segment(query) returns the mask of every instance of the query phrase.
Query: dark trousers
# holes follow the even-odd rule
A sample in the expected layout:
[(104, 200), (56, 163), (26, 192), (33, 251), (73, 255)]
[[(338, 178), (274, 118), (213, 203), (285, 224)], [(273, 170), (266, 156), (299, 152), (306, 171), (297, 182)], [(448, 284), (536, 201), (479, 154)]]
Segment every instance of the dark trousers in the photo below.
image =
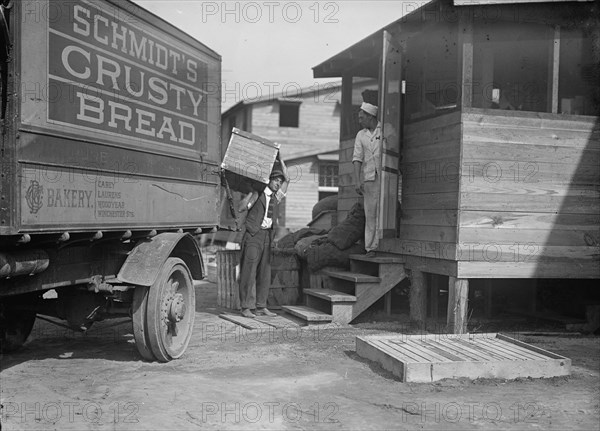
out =
[(240, 301), (242, 309), (266, 308), (271, 281), (271, 266), (270, 262), (271, 248), (271, 229), (265, 230), (260, 229), (253, 237), (250, 233), (245, 232), (242, 240), (241, 249), (240, 277), (239, 286)]

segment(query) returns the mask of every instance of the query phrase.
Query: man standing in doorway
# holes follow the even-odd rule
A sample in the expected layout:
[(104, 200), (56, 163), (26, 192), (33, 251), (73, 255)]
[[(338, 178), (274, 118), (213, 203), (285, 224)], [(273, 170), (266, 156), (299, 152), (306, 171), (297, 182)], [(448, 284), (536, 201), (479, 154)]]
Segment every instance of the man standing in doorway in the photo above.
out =
[(289, 182), (283, 160), (279, 159), (280, 169), (276, 166), (270, 174), (269, 183), (262, 193), (255, 191), (247, 195), (241, 202), (237, 210), (241, 212), (248, 211), (245, 222), (245, 230), (241, 245), (241, 253), (239, 289), (242, 316), (249, 318), (260, 316), (275, 317), (276, 314), (266, 309), (271, 280), (271, 244), (274, 234), (274, 208), (284, 197)]
[(355, 141), (353, 156), (354, 176), (355, 189), (358, 194), (364, 196), (365, 221), (365, 248), (369, 257), (374, 257), (379, 241), (377, 233), (377, 222), (379, 202), (381, 171), (381, 125), (377, 119), (378, 106), (363, 102), (358, 115), (359, 123), (362, 128), (357, 134)]

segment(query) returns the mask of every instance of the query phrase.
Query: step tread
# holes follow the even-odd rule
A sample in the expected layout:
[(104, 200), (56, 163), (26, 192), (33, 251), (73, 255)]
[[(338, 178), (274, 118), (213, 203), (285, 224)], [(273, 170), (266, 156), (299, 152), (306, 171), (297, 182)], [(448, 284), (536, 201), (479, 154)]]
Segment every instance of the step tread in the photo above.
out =
[(305, 289), (302, 291), (306, 294), (317, 297), (327, 300), (331, 302), (356, 302), (357, 299), (356, 296), (330, 289)]
[(349, 271), (335, 270), (329, 270), (323, 269), (322, 273), (328, 276), (332, 277), (351, 281), (359, 283), (370, 283), (368, 282), (376, 283), (381, 282), (381, 278), (379, 277)]
[(330, 322), (333, 320), (333, 316), (329, 314), (314, 309), (306, 306), (290, 305), (285, 305), (281, 308), (288, 312), (309, 322)]
[(399, 256), (382, 256), (368, 257), (363, 254), (352, 254), (348, 257), (352, 260), (355, 260), (368, 262), (379, 263), (405, 263), (404, 259)]

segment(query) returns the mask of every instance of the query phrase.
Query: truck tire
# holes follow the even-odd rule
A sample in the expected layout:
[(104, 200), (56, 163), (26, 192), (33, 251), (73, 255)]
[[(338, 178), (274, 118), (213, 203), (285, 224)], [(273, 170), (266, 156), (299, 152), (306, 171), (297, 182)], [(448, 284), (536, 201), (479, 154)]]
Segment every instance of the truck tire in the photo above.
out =
[(9, 353), (17, 350), (24, 344), (31, 332), (36, 318), (36, 313), (32, 311), (25, 311), (17, 309), (11, 309), (8, 304), (0, 304), (0, 353)]
[(136, 347), (142, 358), (148, 361), (154, 361), (155, 358), (151, 350), (147, 334), (147, 308), (149, 287), (144, 286), (137, 286), (134, 291), (132, 308), (133, 308), (132, 318), (134, 338), (135, 339)]
[(195, 293), (192, 278), (188, 267), (181, 259), (170, 257), (164, 263), (155, 282), (150, 288), (148, 294), (146, 313), (146, 335), (153, 355), (159, 362), (166, 362), (181, 357), (188, 346), (192, 333), (195, 315)]

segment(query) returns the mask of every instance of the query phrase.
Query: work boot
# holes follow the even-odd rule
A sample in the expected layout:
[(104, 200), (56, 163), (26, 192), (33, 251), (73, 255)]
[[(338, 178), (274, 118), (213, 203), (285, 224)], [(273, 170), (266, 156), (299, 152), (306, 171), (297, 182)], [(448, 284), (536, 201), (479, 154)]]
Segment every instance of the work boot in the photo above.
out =
[(255, 313), (254, 315), (250, 309), (242, 309), (241, 314), (243, 317), (250, 318), (254, 318), (256, 317)]
[(272, 317), (276, 317), (277, 315), (277, 314), (270, 311), (266, 308), (257, 308), (256, 311), (256, 315), (259, 316)]

